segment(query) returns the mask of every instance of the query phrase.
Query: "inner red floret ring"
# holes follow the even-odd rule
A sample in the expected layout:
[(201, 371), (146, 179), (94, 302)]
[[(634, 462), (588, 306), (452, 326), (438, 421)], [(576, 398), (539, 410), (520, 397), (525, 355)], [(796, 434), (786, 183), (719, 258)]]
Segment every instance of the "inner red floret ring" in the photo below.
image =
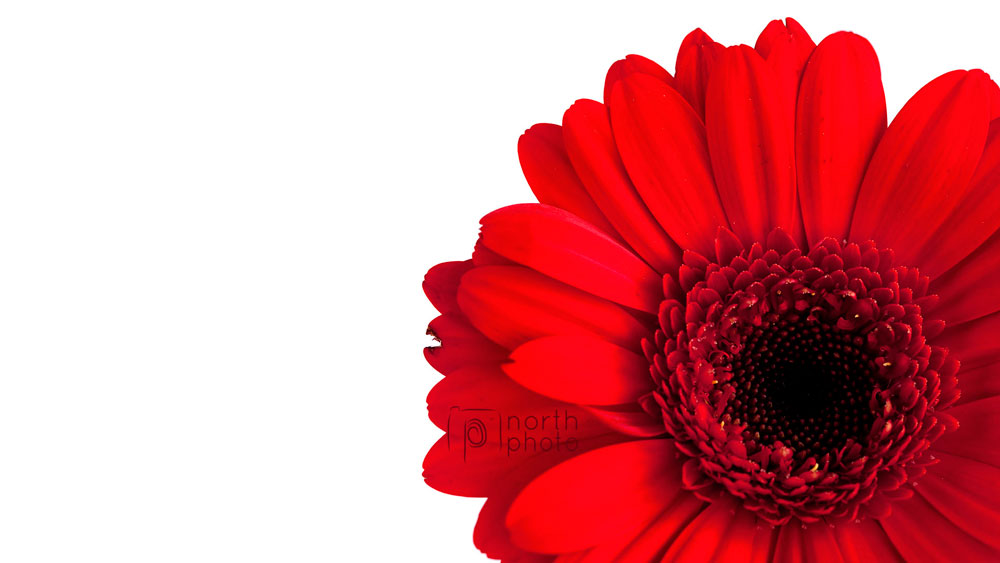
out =
[(743, 505), (777, 526), (795, 517), (804, 522), (853, 520), (868, 514), (879, 518), (887, 515), (890, 500), (909, 495), (899, 486), (920, 476), (933, 460), (927, 446), (944, 432), (957, 427), (956, 419), (939, 411), (956, 401), (958, 362), (948, 356), (947, 350), (929, 343), (944, 327), (944, 322), (924, 317), (938, 298), (927, 293), (929, 280), (915, 269), (893, 265), (893, 253), (870, 242), (845, 244), (827, 238), (804, 254), (791, 237), (779, 229), (747, 250), (731, 231), (719, 229), (714, 260), (686, 251), (676, 278), (666, 275), (655, 340), (643, 345), (657, 387), (654, 395), (678, 450), (690, 456), (683, 469), (684, 486), (706, 500), (715, 500), (723, 490), (742, 499)]

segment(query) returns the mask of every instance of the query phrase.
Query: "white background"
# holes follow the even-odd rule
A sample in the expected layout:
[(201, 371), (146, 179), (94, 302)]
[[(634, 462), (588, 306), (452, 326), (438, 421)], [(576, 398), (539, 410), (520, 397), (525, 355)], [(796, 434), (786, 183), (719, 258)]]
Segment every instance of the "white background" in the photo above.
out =
[(523, 3), (173, 2), (4, 2), (0, 11), (0, 561), (25, 561), (476, 561), (471, 535), (480, 501), (437, 494), (421, 482), (421, 458), (440, 433), (426, 419), (424, 396), (439, 377), (421, 361), (425, 324), (435, 315), (419, 288), (426, 268), (471, 253), (480, 216), (498, 206), (531, 199), (516, 160), (516, 139), (531, 123), (558, 120), (577, 97), (600, 98), (606, 66), (627, 53), (645, 54), (672, 70), (677, 47), (686, 33), (699, 25), (721, 43), (751, 43), (770, 19), (793, 15), (818, 39), (845, 28), (868, 36), (880, 55), (891, 116), (922, 83), (954, 67), (1000, 71), (995, 15), (961, 2), (895, 8), (871, 1), (807, 7), (800, 2), (658, 2), (647, 4)]

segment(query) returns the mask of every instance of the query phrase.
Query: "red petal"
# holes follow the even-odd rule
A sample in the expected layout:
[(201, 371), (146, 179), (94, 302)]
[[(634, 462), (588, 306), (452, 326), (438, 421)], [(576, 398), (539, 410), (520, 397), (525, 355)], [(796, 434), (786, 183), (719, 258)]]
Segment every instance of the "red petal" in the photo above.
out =
[(994, 82), (992, 82), (990, 90), (991, 119), (994, 120), (1000, 118), (1000, 87)]
[(662, 418), (655, 417), (647, 412), (637, 405), (628, 405), (632, 408), (623, 409), (621, 405), (616, 405), (615, 408), (604, 408), (592, 406), (587, 406), (588, 410), (608, 427), (616, 432), (636, 437), (648, 438), (662, 435), (666, 432)]
[(834, 527), (834, 533), (837, 539), (840, 552), (844, 559), (853, 563), (866, 563), (871, 561), (886, 562), (893, 562), (902, 561), (891, 540), (876, 520), (868, 518), (857, 523), (840, 524)]
[(778, 226), (792, 233), (799, 227), (798, 208), (796, 197), (792, 127), (772, 71), (755, 51), (745, 45), (727, 48), (716, 66), (708, 86), (706, 104), (706, 129), (716, 185), (732, 229), (747, 246), (765, 239), (769, 232)]
[(705, 118), (705, 94), (709, 77), (717, 60), (721, 55), (724, 49), (722, 45), (714, 41), (703, 31), (699, 28), (694, 30), (685, 37), (678, 51), (675, 82), (677, 90), (687, 99), (700, 117)]
[(1000, 364), (991, 363), (973, 368), (962, 368), (959, 374), (959, 386), (961, 394), (955, 405), (995, 396), (1000, 394)]
[(794, 123), (795, 107), (802, 72), (816, 45), (802, 26), (795, 19), (787, 18), (787, 25), (780, 20), (772, 20), (758, 38), (754, 49), (767, 61), (768, 66), (772, 69), (788, 115), (789, 127)]
[[(807, 526), (801, 533), (802, 544), (805, 550), (805, 560), (812, 562), (822, 562), (839, 563), (847, 560), (841, 550), (838, 539), (834, 532), (834, 528), (822, 523), (818, 523)], [(793, 526), (797, 523), (788, 524)]]
[(732, 501), (732, 497), (724, 497), (713, 503), (687, 526), (670, 546), (663, 560), (674, 562), (730, 561), (746, 561), (754, 551), (754, 541), (756, 534), (755, 519), (747, 517), (743, 508)]
[(566, 148), (573, 165), (586, 188), (602, 212), (637, 254), (661, 273), (674, 272), (679, 267), (682, 253), (656, 221), (630, 180), (619, 155), (612, 132), (607, 109), (604, 105), (590, 100), (579, 100), (564, 113), (563, 128)]
[(676, 496), (672, 504), (638, 532), (633, 534), (633, 538), (626, 545), (605, 543), (590, 550), (581, 561), (589, 563), (604, 563), (608, 561), (621, 561), (630, 562), (657, 561), (676, 537), (705, 507), (705, 503), (694, 495), (681, 493)]
[(974, 460), (1000, 467), (1000, 396), (995, 396), (952, 407), (946, 412), (959, 420), (960, 425), (958, 431), (946, 433), (931, 445), (934, 452), (940, 451), (962, 457), (970, 460)]
[[(523, 463), (514, 470), (494, 480), (489, 496), (479, 515), (473, 535), (476, 547), (491, 558), (520, 562), (551, 561), (553, 557), (528, 552), (513, 544), (505, 522), (506, 516), (512, 503), (523, 488), (536, 477), (563, 459), (539, 456), (536, 462)], [(611, 443), (600, 444), (598, 440), (584, 440), (574, 456)]]
[(611, 238), (576, 216), (557, 208), (538, 204), (519, 204), (498, 209), (482, 218), (482, 243), (498, 254), (568, 284), (593, 294), (630, 307), (655, 314), (663, 297), (661, 277), (646, 264)]
[(759, 561), (766, 557), (770, 548), (770, 534), (761, 534), (760, 528), (769, 527), (765, 524), (759, 523), (754, 513), (734, 504), (730, 510), (736, 512), (724, 535), (712, 557), (712, 561), (739, 561), (744, 562)]
[(442, 374), (446, 375), (462, 367), (473, 365), (492, 364), (497, 365), (508, 356), (506, 350), (492, 342), (471, 326), (461, 313), (448, 313), (435, 318), (428, 327), (428, 333), (440, 341), (439, 345), (426, 347), (424, 351), (425, 357), (429, 364)]
[(1000, 270), (1000, 230), (983, 245), (970, 255), (957, 266), (935, 280), (931, 285), (931, 291), (940, 295), (940, 301), (933, 313), (951, 325), (982, 317), (1000, 310), (1000, 278), (997, 274)]
[(453, 495), (472, 497), (485, 497), (491, 495), (512, 471), (525, 464), (536, 468), (539, 473), (570, 457), (564, 452), (557, 457), (547, 456), (507, 456), (505, 450), (491, 447), (486, 447), (467, 452), (462, 439), (456, 440), (448, 435), (444, 435), (431, 447), (423, 461), (423, 477), (427, 485), (438, 491)]
[(713, 182), (704, 128), (694, 112), (675, 90), (648, 76), (635, 74), (617, 83), (612, 94), (610, 110), (615, 139), (630, 177), (647, 205), (660, 224), (681, 247), (707, 254), (713, 250), (715, 227), (728, 225)]
[[(436, 385), (427, 396), (429, 419), (447, 433), (426, 456), (424, 477), (430, 486), (447, 493), (466, 496), (487, 496), (497, 485), (497, 480), (509, 472), (526, 464), (538, 466), (540, 471), (587, 450), (621, 440), (623, 436), (610, 434), (604, 425), (583, 408), (538, 395), (513, 382), (496, 367), (476, 366), (455, 371)], [(529, 445), (524, 436), (529, 436), (536, 441)], [(544, 438), (552, 443), (538, 444)]]
[[(517, 487), (508, 486), (498, 493), (491, 494), (481, 509), (474, 531), (473, 537), (476, 547), (490, 558), (505, 561), (515, 561), (519, 563), (552, 563), (552, 556), (532, 553), (522, 549), (514, 544), (504, 523), (506, 515), (510, 505), (523, 485)], [(505, 478), (505, 484), (510, 484), (510, 478)]]
[(597, 338), (588, 336), (552, 336), (531, 341), (514, 350), (510, 356), (511, 362), (504, 365), (503, 369), (511, 378), (527, 388), (543, 395), (571, 403), (599, 405), (611, 405), (637, 401), (639, 397), (653, 388), (652, 380), (649, 374), (649, 364), (643, 356)]
[(1000, 507), (1000, 487), (996, 487), (1000, 480), (1000, 467), (987, 464), (937, 451), (935, 453), (940, 462), (927, 467), (927, 477), (922, 477), (919, 483), (920, 488), (930, 477), (961, 489), (966, 493), (976, 496), (981, 501), (993, 507)]
[(921, 253), (927, 243), (933, 244), (932, 235), (964, 194), (984, 148), (990, 119), (989, 91), (990, 79), (981, 71), (953, 71), (932, 81), (911, 98), (890, 125), (875, 152), (861, 188), (851, 230), (852, 240), (875, 240), (880, 247), (893, 249), (898, 263), (925, 266)]
[(543, 336), (575, 334), (593, 334), (629, 349), (640, 350), (640, 340), (649, 335), (648, 329), (619, 306), (525, 268), (513, 266), (487, 266), (474, 269), (464, 276), (458, 290), (458, 303), (473, 325), (490, 339), (508, 349), (513, 349), (526, 342)]
[(774, 553), (774, 561), (779, 561), (785, 563), (800, 563), (806, 561), (805, 547), (803, 541), (801, 525), (794, 523), (780, 527)]
[(938, 472), (931, 472), (912, 488), (946, 519), (970, 535), (993, 548), (1000, 554), (1000, 507), (983, 497), (990, 496), (990, 489), (997, 489), (997, 481), (992, 482), (985, 491), (970, 489), (969, 484), (950, 478), (943, 478)]
[(772, 554), (773, 547), (777, 540), (779, 529), (775, 529), (767, 524), (760, 524), (757, 528), (754, 537), (754, 542), (753, 551), (748, 561), (754, 563), (766, 563), (772, 560)]
[(536, 124), (525, 132), (520, 138), (518, 144), (518, 153), (523, 173), (532, 191), (539, 202), (564, 209), (591, 223), (601, 230), (616, 238), (619, 237), (587, 193), (573, 169), (565, 150), (561, 127), (553, 124)]
[(729, 229), (719, 228), (717, 231), (715, 245), (715, 254), (717, 259), (717, 263), (721, 265), (728, 265), (735, 258), (743, 252), (745, 248), (737, 236)]
[(623, 526), (646, 518), (658, 512), (679, 492), (677, 475), (678, 469), (671, 441), (665, 440), (644, 440), (614, 445), (580, 455), (549, 470), (533, 481), (520, 493), (507, 514), (506, 523), (515, 543), (528, 550), (543, 553), (566, 553), (581, 550), (601, 543)]
[(894, 504), (892, 515), (879, 521), (899, 552), (908, 561), (995, 561), (997, 553), (952, 523), (919, 495), (915, 495), (909, 499)]
[[(449, 433), (455, 420), (460, 426), (466, 416), (465, 411), (486, 410), (496, 412), (517, 410), (518, 413), (527, 413), (544, 410), (548, 413), (549, 407), (570, 406), (532, 392), (510, 380), (496, 364), (492, 366), (471, 366), (456, 371), (450, 376), (442, 379), (432, 388), (427, 397), (429, 419), (439, 428)], [(476, 414), (480, 419), (485, 416)], [(580, 407), (572, 406), (577, 411)], [(461, 431), (457, 435), (461, 439)]]
[(960, 360), (964, 370), (1000, 361), (1000, 341), (997, 337), (1000, 332), (1000, 311), (978, 319), (957, 325), (947, 326), (940, 336), (935, 338), (934, 343), (944, 347), (949, 348), (951, 356)]
[(786, 58), (800, 61), (799, 68), (804, 66), (814, 48), (815, 44), (801, 24), (792, 18), (786, 18), (785, 22), (779, 19), (772, 20), (759, 35), (754, 47), (764, 58), (769, 60), (774, 57)]
[(606, 76), (604, 92), (604, 98), (605, 102), (609, 101), (611, 92), (615, 83), (630, 74), (637, 73), (647, 74), (662, 81), (668, 85), (674, 87), (674, 80), (670, 73), (664, 69), (657, 63), (649, 59), (639, 55), (632, 54), (621, 60), (617, 61), (611, 65)]
[[(968, 256), (1000, 228), (1000, 190), (996, 189), (1000, 182), (1000, 120), (994, 120), (991, 125), (986, 147), (971, 181), (969, 190), (934, 235), (933, 244), (928, 244), (921, 256), (922, 264), (921, 271), (933, 279), (947, 271), (946, 277), (954, 278), (963, 274), (949, 269)], [(981, 250), (975, 254), (982, 256), (985, 252)], [(944, 287), (943, 279), (938, 286)]]
[(848, 233), (858, 191), (872, 155), (886, 127), (886, 106), (877, 56), (867, 40), (850, 32), (838, 32), (824, 39), (816, 49), (803, 74), (797, 106), (796, 143), (798, 182), (803, 218), (810, 247), (827, 237), (842, 240)]
[(425, 276), (422, 287), (428, 299), (435, 308), (443, 314), (459, 311), (456, 297), (459, 281), (463, 275), (474, 266), (471, 260), (446, 262), (433, 266)]
[(500, 255), (483, 245), (481, 236), (475, 245), (472, 260), (473, 264), (477, 267), (482, 266), (495, 265), (512, 266), (518, 264)]
[[(550, 463), (546, 465), (539, 463), (524, 463), (515, 470), (496, 480), (487, 500), (480, 512), (474, 531), (474, 541), (476, 546), (491, 558), (522, 563), (529, 563), (539, 561), (552, 561), (552, 556), (528, 552), (515, 545), (505, 524), (506, 517), (512, 503), (525, 486), (546, 470), (554, 466)], [(581, 442), (581, 451), (577, 451), (576, 455), (611, 444), (598, 445), (598, 440)], [(549, 462), (557, 460), (545, 459)]]

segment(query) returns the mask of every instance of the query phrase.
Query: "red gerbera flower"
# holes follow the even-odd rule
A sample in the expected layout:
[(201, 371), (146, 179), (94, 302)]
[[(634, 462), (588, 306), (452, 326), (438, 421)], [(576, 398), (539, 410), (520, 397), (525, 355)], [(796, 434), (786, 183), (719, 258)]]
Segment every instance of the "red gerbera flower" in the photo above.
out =
[(870, 43), (853, 33), (837, 32), (816, 45), (797, 22), (770, 23), (754, 46), (723, 47), (697, 29), (681, 43), (674, 76), (652, 61), (633, 55), (613, 64), (607, 76), (603, 103), (582, 99), (568, 108), (561, 125), (536, 124), (517, 145), (525, 176), (540, 203), (508, 206), (485, 216), (472, 260), (436, 265), (423, 286), (440, 314), (429, 327), (441, 344), (426, 350), (427, 361), (446, 376), (428, 395), (430, 419), (446, 432), (425, 459), (425, 478), (432, 487), (452, 494), (487, 497), (475, 531), (475, 544), (490, 557), (512, 561), (795, 560), (835, 561), (932, 560), (986, 561), (1000, 558), (1000, 236), (1000, 91), (983, 71), (953, 71), (933, 80), (913, 96), (888, 127), (879, 64)]

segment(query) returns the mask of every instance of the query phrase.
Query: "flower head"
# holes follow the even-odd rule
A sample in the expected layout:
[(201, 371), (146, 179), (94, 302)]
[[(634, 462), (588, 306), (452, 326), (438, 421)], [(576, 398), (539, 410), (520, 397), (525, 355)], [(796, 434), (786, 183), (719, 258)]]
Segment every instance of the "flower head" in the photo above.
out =
[(441, 314), (429, 327), (441, 345), (426, 349), (427, 360), (446, 376), (427, 397), (431, 419), (446, 432), (425, 459), (425, 477), (432, 487), (454, 494), (488, 497), (475, 532), (476, 545), (491, 557), (512, 560), (646, 561), (651, 560), (996, 560), (1000, 555), (1000, 185), (1000, 91), (982, 71), (953, 71), (933, 80), (913, 96), (888, 126), (878, 60), (868, 41), (848, 32), (835, 33), (816, 45), (795, 20), (769, 23), (754, 47), (723, 47), (697, 29), (681, 43), (674, 76), (650, 60), (632, 54), (610, 66), (602, 102), (580, 99), (564, 113), (562, 125), (540, 124), (528, 130), (517, 145), (523, 171), (539, 203), (508, 206), (485, 216), (472, 259), (432, 267), (423, 287)]

